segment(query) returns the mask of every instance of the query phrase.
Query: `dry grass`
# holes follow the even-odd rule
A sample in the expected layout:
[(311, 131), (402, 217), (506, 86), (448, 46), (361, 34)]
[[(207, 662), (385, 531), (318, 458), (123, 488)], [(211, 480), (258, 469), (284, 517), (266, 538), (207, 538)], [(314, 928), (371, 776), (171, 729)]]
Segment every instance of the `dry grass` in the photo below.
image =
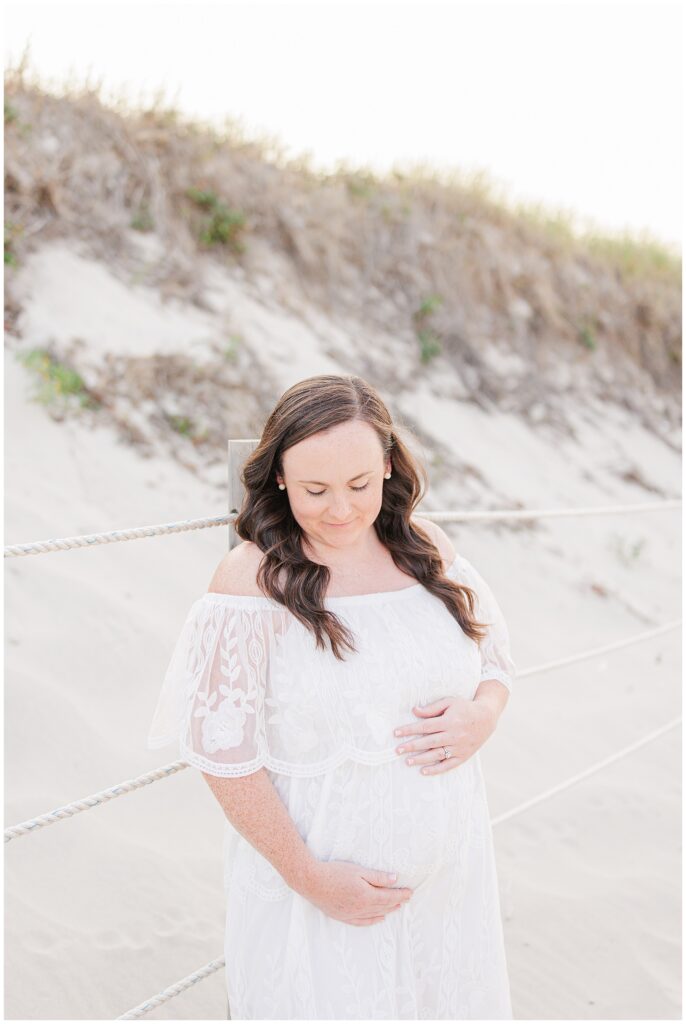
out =
[(28, 70), (26, 58), (5, 73), (6, 262), (18, 261), (40, 239), (72, 233), (88, 240), (94, 254), (114, 266), (128, 259), (131, 229), (154, 232), (164, 242), (165, 255), (147, 275), (163, 292), (199, 301), (202, 289), (200, 256), (241, 265), (249, 278), (261, 274), (263, 245), (283, 257), (294, 287), (326, 311), (348, 313), (390, 331), (414, 329), (423, 362), (440, 352), (460, 363), (481, 367), (483, 343), (491, 339), (520, 354), (542, 378), (554, 360), (589, 360), (597, 350), (645, 369), (661, 392), (675, 396), (681, 385), (681, 259), (649, 238), (578, 233), (565, 215), (534, 206), (507, 205), (484, 176), (442, 175), (420, 164), (380, 176), (365, 168), (342, 165), (332, 174), (317, 173), (306, 158), (286, 159), (274, 138), (247, 138), (228, 120), (223, 130), (185, 119), (160, 96), (153, 106), (139, 109), (129, 101), (103, 100), (101, 83), (71, 83), (49, 90)]

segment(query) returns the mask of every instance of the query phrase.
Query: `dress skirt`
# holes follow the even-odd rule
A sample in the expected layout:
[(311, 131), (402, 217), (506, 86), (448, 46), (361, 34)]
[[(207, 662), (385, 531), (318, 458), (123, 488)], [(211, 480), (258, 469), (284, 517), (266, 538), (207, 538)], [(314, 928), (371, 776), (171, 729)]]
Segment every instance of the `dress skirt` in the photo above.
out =
[[(399, 873), (396, 885), (413, 888), (411, 900), (375, 924), (355, 926), (332, 918), (287, 885), (275, 870), (241, 835), (227, 835), (225, 871), (226, 906), (225, 971), (231, 1019), (512, 1019), (512, 1013), (491, 826), (478, 753), (462, 765), (436, 776), (413, 775), (402, 759), (385, 765), (345, 764), (317, 780), (271, 775), (306, 841), (320, 860), (344, 860)], [(423, 787), (426, 799), (409, 818), (407, 810)], [(370, 802), (376, 802), (378, 814), (369, 817)]]

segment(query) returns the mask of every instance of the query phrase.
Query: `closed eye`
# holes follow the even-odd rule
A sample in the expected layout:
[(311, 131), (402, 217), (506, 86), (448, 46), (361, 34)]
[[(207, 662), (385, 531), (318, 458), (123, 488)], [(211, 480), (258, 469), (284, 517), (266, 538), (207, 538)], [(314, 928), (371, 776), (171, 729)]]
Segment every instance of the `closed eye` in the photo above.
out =
[[(354, 487), (350, 488), (355, 491), (363, 491), (368, 487), (369, 481), (365, 485), (358, 487)], [(307, 493), (313, 496), (319, 496), (326, 492), (325, 491), (317, 492), (313, 492), (306, 488)]]

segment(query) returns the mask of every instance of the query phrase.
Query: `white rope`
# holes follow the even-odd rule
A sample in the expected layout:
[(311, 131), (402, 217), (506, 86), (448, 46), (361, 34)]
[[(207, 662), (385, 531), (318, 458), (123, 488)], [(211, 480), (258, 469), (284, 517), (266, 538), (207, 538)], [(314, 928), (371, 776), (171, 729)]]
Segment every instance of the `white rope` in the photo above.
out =
[(681, 499), (669, 499), (656, 502), (645, 503), (560, 509), (545, 509), (461, 512), (420, 512), (423, 517), (436, 522), (447, 522), (489, 520), (500, 520), (505, 521), (560, 517), (567, 517), (609, 515), (651, 511), (681, 507)]
[(82, 547), (89, 547), (101, 544), (135, 540), (155, 536), (217, 526), (225, 525), (236, 518), (236, 513), (221, 516), (179, 521), (164, 524), (70, 537), (51, 539), (19, 545), (12, 545), (4, 547), (4, 558), (35, 554), (40, 554)]
[(568, 665), (612, 651), (620, 649), (652, 638), (656, 636), (681, 627), (683, 620), (677, 619), (652, 629), (635, 634), (625, 639), (609, 643), (595, 648), (589, 649), (578, 654), (547, 662), (516, 672), (517, 679)]
[[(95, 794), (32, 819), (7, 828), (4, 833), (5, 842), (70, 817), (77, 813), (87, 810), (116, 797), (121, 796), (166, 777), (189, 766), (187, 761), (179, 760)], [(598, 654), (616, 650), (653, 637), (677, 628), (681, 625), (681, 620), (675, 620), (664, 625), (609, 644), (517, 672), (517, 679), (577, 662)]]
[(180, 760), (150, 771), (132, 780), (128, 780), (110, 788), (54, 810), (5, 829), (4, 838), (5, 843), (19, 836), (34, 832), (41, 828), (69, 818), (83, 811), (89, 810), (112, 799), (125, 795), (168, 776), (189, 766), (187, 762)]
[(122, 1020), (137, 1019), (161, 1005), (223, 967), (226, 961), (223, 956), (209, 962), (203, 967), (165, 989), (161, 992), (115, 1019)]
[[(155, 536), (229, 524), (235, 520), (237, 513), (231, 513), (220, 516), (181, 521), (151, 526), (62, 538), (57, 538), (23, 544), (5, 546), (4, 557), (13, 557), (67, 550), (80, 547), (90, 547), (101, 544), (135, 540)], [(510, 521), (562, 517), (569, 517), (637, 513), (681, 507), (681, 500), (670, 499), (657, 502), (580, 508), (459, 512), (449, 511), (421, 511), (422, 517), (435, 522)]]
[(599, 761), (573, 776), (518, 805), (499, 816), (491, 819), (491, 824), (495, 825), (511, 819), (518, 814), (571, 787), (580, 781), (589, 777), (604, 768), (642, 747), (677, 726), (682, 720), (680, 716), (653, 730), (648, 734), (611, 755)]
[[(679, 717), (653, 730), (645, 736), (557, 785), (520, 804), (498, 816), (489, 820), (492, 827), (510, 819), (564, 790), (633, 752), (677, 726), (682, 721)], [(133, 1019), (143, 1015), (216, 970), (225, 964), (225, 958), (221, 957), (195, 972), (175, 985), (170, 986), (162, 992), (117, 1019)]]

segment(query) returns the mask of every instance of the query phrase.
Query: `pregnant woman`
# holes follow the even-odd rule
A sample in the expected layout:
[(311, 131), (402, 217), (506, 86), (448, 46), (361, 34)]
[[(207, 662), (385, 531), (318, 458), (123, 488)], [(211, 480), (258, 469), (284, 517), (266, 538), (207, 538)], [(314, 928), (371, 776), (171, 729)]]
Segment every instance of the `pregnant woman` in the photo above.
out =
[(150, 748), (177, 742), (181, 757), (201, 771), (226, 816), (224, 885), (226, 894), (225, 975), (232, 1019), (512, 1019), (491, 827), (478, 750), (493, 732), (515, 676), (506, 623), (489, 587), (440, 527), (411, 515), (422, 494), (420, 468), (401, 439), (379, 394), (359, 376), (320, 375), (299, 382), (281, 396), (241, 474), (246, 494), (234, 527), (242, 541), (220, 561), (207, 592), (193, 602), (171, 657), (148, 739)]

